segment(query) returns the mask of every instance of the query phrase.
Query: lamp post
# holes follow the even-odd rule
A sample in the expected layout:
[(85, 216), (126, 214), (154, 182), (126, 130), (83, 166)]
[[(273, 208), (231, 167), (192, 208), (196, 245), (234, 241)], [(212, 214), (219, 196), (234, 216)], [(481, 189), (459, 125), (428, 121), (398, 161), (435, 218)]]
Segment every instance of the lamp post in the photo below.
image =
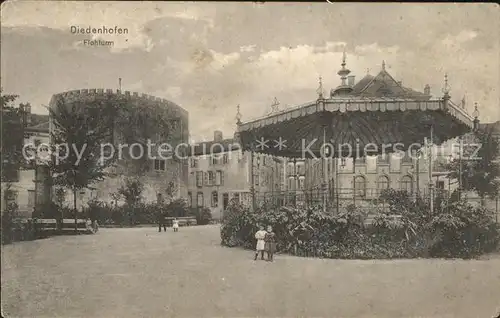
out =
[[(451, 179), (448, 173), (448, 201), (449, 201), (451, 194)], [(448, 162), (451, 163), (453, 158), (453, 155), (451, 154), (450, 153)]]
[(459, 162), (459, 166), (458, 181), (459, 185), (458, 190), (458, 199), (461, 200), (462, 184), (462, 168), (463, 170), (462, 164), (462, 160), (463, 144), (463, 140), (461, 135), (459, 138), (459, 159), (458, 157)]
[(256, 209), (256, 204), (255, 189), (255, 185), (254, 166), (254, 149), (253, 144), (250, 149), (250, 179), (251, 184), (250, 188), (252, 204), (252, 210), (255, 211)]
[(472, 114), (474, 118), (473, 123), (473, 130), (476, 131), (479, 129), (479, 121), (478, 117), (479, 115), (478, 104), (479, 103), (475, 102), (475, 106), (474, 109), (473, 114)]
[(77, 174), (75, 169), (73, 167), (72, 173), (73, 171), (73, 201), (74, 215), (74, 219), (75, 233), (77, 233), (78, 229), (78, 225), (77, 206), (77, 195), (76, 193), (77, 189), (76, 184), (76, 180)]
[[(257, 186), (255, 190), (256, 197), (258, 192), (260, 196), (261, 179), (260, 181), (260, 155), (258, 155), (256, 159), (257, 163), (256, 170), (257, 182), (259, 183), (255, 186)], [(256, 198), (256, 205), (257, 203), (257, 196)]]
[(340, 167), (342, 167), (342, 170), (345, 166), (345, 162), (343, 158), (338, 158), (337, 157), (335, 168), (335, 181), (336, 203), (337, 215), (339, 212), (339, 202), (340, 204), (339, 197), (339, 186), (340, 188), (339, 176), (340, 174), (338, 160), (340, 159)]
[(294, 204), (296, 207), (297, 201), (296, 195), (297, 197), (298, 180), (297, 165), (296, 158), (294, 158), (293, 161), (293, 173), (294, 187), (293, 192)]
[(433, 214), (434, 208), (434, 190), (432, 177), (433, 163), (433, 151), (432, 153), (433, 145), (433, 126), (431, 126), (430, 129), (429, 153), (429, 165), (428, 169), (429, 181), (429, 195), (430, 201), (429, 199), (430, 207), (430, 213)]

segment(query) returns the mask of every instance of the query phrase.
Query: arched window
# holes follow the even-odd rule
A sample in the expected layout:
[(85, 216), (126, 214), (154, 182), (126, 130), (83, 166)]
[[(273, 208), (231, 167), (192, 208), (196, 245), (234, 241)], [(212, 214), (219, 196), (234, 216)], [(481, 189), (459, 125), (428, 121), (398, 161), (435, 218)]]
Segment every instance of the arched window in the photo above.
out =
[(412, 193), (413, 191), (413, 180), (411, 176), (406, 176), (403, 176), (400, 181), (400, 189), (407, 192)]
[(212, 191), (212, 199), (211, 206), (215, 208), (218, 207), (218, 192), (216, 191)]
[(198, 192), (197, 195), (197, 206), (199, 207), (203, 207), (204, 205), (204, 201), (203, 192)]
[(356, 176), (354, 180), (354, 184), (355, 196), (362, 197), (364, 197), (366, 194), (366, 181), (364, 177), (362, 176)]
[(377, 181), (377, 191), (379, 196), (381, 194), (383, 190), (389, 189), (389, 180), (387, 176), (380, 176)]

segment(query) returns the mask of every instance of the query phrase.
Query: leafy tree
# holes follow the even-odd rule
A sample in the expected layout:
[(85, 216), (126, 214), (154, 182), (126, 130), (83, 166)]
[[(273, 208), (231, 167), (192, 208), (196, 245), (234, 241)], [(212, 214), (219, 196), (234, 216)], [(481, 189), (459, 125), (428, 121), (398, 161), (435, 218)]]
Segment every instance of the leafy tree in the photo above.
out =
[(139, 178), (127, 178), (124, 185), (123, 185), (118, 189), (118, 193), (124, 198), (127, 206), (129, 210), (129, 219), (130, 225), (133, 225), (135, 217), (135, 212), (136, 208), (142, 199), (142, 194), (144, 190), (144, 185)]
[(172, 202), (178, 189), (178, 185), (175, 182), (171, 181), (169, 183), (168, 181), (167, 187), (165, 191), (167, 203)]
[(131, 205), (135, 205), (140, 202), (142, 198), (142, 194), (144, 190), (144, 184), (137, 178), (127, 178), (124, 184), (118, 189), (118, 193), (125, 199), (126, 204)]
[(51, 133), (53, 158), (51, 165), (54, 185), (65, 187), (73, 192), (73, 206), (75, 218), (75, 231), (77, 231), (77, 209), (76, 205), (77, 193), (88, 188), (93, 184), (104, 179), (106, 175), (106, 169), (115, 162), (116, 155), (109, 159), (101, 154), (101, 144), (111, 139), (113, 131), (110, 121), (116, 113), (119, 106), (116, 101), (110, 98), (90, 101), (74, 100), (72, 101), (60, 96), (49, 110), (53, 125)]
[[(498, 179), (500, 176), (500, 167), (496, 161), (499, 156), (500, 150), (499, 140), (494, 135), (491, 130), (479, 130), (468, 136), (468, 140), (463, 142), (462, 159), (457, 158), (445, 166), (450, 172), (450, 177), (457, 180), (461, 180), (462, 190), (469, 191), (476, 191), (484, 204), (485, 197), (494, 197), (498, 195), (500, 187), (500, 183)], [(478, 146), (480, 147), (476, 154)], [(462, 167), (460, 170), (460, 164)]]
[(0, 88), (1, 95), (0, 100), (2, 116), (2, 130), (1, 147), (2, 167), (1, 182), (12, 181), (17, 181), (17, 172), (24, 163), (24, 159), (22, 153), (22, 148), (24, 143), (25, 131), (25, 126), (27, 123), (25, 115), (25, 110), (31, 107), (29, 104), (19, 104), (19, 106), (14, 105), (15, 100), (19, 97), (18, 95), (4, 94)]
[(118, 206), (118, 202), (121, 198), (121, 194), (117, 192), (114, 192), (110, 194), (110, 195), (113, 200), (113, 204), (115, 207)]
[(60, 207), (62, 207), (64, 205), (66, 194), (65, 188), (61, 187), (57, 187), (55, 191), (55, 203)]
[(189, 209), (188, 205), (187, 200), (186, 200), (182, 198), (178, 198), (178, 199), (173, 200), (165, 206), (166, 214), (167, 216), (176, 217), (184, 217), (188, 215), (189, 213)]

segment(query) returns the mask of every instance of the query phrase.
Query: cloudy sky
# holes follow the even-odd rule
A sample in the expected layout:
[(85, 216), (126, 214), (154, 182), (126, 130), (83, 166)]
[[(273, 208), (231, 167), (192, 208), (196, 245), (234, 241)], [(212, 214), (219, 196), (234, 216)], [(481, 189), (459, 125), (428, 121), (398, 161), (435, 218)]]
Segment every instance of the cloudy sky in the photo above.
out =
[[(2, 3), (1, 36), (1, 84), (5, 92), (21, 95), (20, 100), (34, 105), (34, 112), (42, 113), (52, 94), (69, 90), (85, 88), (118, 88), (118, 78), (122, 77), (122, 89), (150, 94), (172, 100), (190, 112), (191, 134), (196, 141), (213, 137), (212, 130), (221, 129), (226, 136), (234, 134), (236, 107), (240, 103), (243, 121), (266, 114), (276, 96), (282, 108), (298, 105), (315, 99), (320, 75), (326, 91), (339, 85), (338, 72), (344, 47), (347, 54), (347, 66), (359, 81), (368, 71), (373, 75), (379, 72), (384, 59), (388, 71), (405, 86), (422, 91), (425, 84), (430, 84), (433, 95), (442, 96), (444, 74), (448, 73), (452, 99), (458, 103), (465, 95), (470, 113), (474, 102), (479, 102), (481, 122), (500, 120), (499, 70), (500, 26), (499, 6), (492, 4), (391, 4), (265, 3), (232, 3), (60, 2), (12, 2)], [(93, 36), (71, 34), (71, 25), (83, 27), (120, 27), (129, 29), (129, 34), (100, 36), (104, 40), (115, 41), (112, 48), (83, 47), (82, 41)]]

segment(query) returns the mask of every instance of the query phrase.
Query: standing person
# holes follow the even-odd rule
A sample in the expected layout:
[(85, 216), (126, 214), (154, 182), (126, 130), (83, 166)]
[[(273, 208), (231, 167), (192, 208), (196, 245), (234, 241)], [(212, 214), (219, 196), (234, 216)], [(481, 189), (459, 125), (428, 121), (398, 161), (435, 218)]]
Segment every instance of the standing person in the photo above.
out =
[(276, 250), (276, 236), (274, 232), (273, 233), (272, 228), (273, 227), (269, 226), (267, 228), (267, 232), (264, 239), (265, 241), (265, 249), (267, 253), (267, 261), (273, 261), (273, 256)]
[(264, 260), (265, 242), (264, 240), (266, 235), (266, 230), (265, 232), (263, 225), (259, 226), (259, 231), (256, 232), (255, 237), (257, 240), (256, 248), (256, 252), (254, 260), (257, 260), (258, 258), (259, 253), (261, 253), (261, 260)]
[(175, 218), (174, 217), (173, 224), (173, 228), (174, 232), (178, 232), (179, 227), (179, 223), (177, 219)]
[(161, 233), (162, 225), (165, 233), (166, 231), (166, 224), (164, 215), (161, 211), (159, 211), (157, 216), (158, 218), (159, 233), (160, 231)]

